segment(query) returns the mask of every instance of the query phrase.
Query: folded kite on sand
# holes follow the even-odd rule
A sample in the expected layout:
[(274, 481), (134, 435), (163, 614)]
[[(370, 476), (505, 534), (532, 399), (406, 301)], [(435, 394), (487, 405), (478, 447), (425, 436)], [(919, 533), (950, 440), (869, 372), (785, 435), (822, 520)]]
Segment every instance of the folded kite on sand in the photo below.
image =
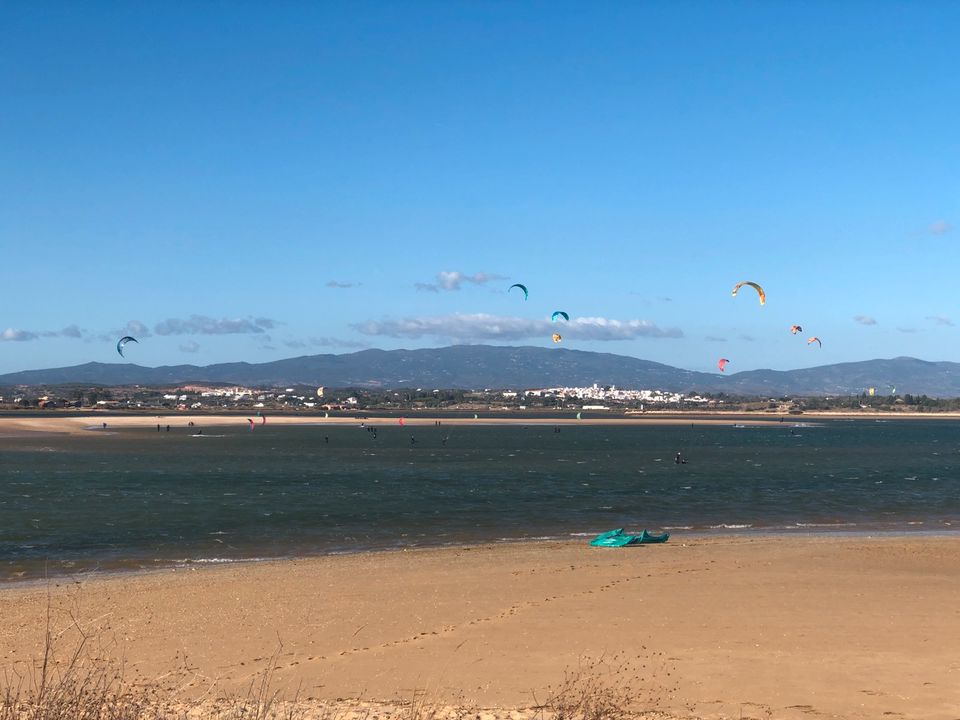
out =
[(619, 547), (636, 544), (642, 544), (663, 543), (667, 541), (669, 537), (669, 533), (664, 533), (660, 535), (655, 535), (651, 534), (645, 529), (638, 535), (625, 535), (622, 527), (599, 535), (590, 542), (590, 545), (601, 547)]

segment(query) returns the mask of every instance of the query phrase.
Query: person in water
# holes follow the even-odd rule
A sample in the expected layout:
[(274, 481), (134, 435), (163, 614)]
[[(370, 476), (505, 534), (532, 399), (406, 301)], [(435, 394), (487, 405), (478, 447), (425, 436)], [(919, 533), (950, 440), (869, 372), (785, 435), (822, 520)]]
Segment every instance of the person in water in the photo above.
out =
[(683, 458), (681, 452), (677, 451), (675, 458), (675, 463), (678, 464), (687, 464), (687, 459)]

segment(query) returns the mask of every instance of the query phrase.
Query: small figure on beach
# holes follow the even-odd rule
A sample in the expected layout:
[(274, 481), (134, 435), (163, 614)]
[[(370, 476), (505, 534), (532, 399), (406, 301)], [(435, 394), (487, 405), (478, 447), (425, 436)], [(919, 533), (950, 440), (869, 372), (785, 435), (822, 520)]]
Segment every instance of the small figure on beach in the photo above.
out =
[(157, 431), (158, 433), (161, 432), (161, 425), (159, 424), (157, 424)]
[(107, 424), (108, 423), (104, 422), (102, 424), (102, 429), (106, 430), (105, 429), (107, 428)]

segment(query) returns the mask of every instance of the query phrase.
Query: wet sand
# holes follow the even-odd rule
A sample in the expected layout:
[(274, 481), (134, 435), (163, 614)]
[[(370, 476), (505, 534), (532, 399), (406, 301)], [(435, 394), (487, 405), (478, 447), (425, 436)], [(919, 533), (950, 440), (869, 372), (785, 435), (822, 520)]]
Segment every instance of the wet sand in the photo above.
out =
[(157, 681), (179, 666), (188, 670), (182, 693), (212, 694), (245, 688), (279, 648), (274, 686), (316, 700), (341, 699), (340, 707), (357, 705), (356, 698), (374, 701), (409, 700), (417, 690), (445, 702), (497, 709), (484, 716), (506, 718), (510, 708), (528, 708), (543, 700), (568, 672), (603, 657), (605, 668), (627, 667), (640, 704), (676, 718), (921, 718), (953, 720), (960, 716), (960, 658), (955, 650), (960, 631), (960, 535), (674, 537), (665, 545), (615, 549), (591, 548), (585, 543), (537, 542), (336, 556), (265, 563), (199, 567), (5, 586), (0, 591), (0, 670), (18, 668), (40, 655), (49, 595), (58, 642), (69, 643), (73, 619), (98, 642), (99, 652), (124, 656), (128, 670), (143, 680)]

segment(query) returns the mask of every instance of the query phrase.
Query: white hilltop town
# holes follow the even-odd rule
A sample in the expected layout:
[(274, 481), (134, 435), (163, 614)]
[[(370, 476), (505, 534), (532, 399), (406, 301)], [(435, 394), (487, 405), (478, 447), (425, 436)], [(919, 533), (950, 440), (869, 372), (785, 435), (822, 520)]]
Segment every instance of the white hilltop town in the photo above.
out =
[[(581, 410), (606, 410), (611, 409), (606, 403), (619, 405), (641, 403), (648, 403), (658, 405), (678, 405), (682, 404), (705, 405), (716, 401), (696, 395), (689, 395), (661, 390), (633, 390), (619, 389), (614, 386), (601, 386), (595, 383), (588, 387), (559, 387), (525, 390), (522, 395), (527, 398), (556, 398), (568, 402), (582, 402)], [(506, 391), (501, 394), (506, 400), (518, 397), (518, 392)]]

